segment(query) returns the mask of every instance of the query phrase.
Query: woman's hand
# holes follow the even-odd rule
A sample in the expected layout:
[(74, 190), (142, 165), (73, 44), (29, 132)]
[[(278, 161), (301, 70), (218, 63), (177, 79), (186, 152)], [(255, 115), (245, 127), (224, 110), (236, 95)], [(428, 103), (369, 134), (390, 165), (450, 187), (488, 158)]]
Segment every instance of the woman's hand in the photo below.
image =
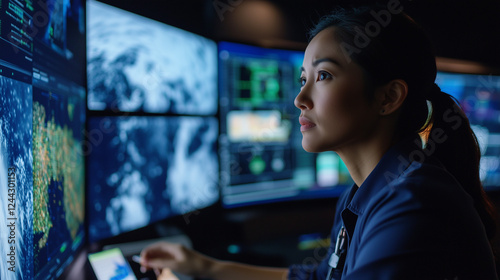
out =
[(150, 245), (143, 249), (141, 253), (141, 259), (140, 261), (142, 268), (147, 269), (161, 270), (165, 268), (171, 269), (173, 271), (183, 274), (197, 277), (206, 275), (207, 271), (209, 271), (215, 260), (187, 248), (179, 244), (175, 244), (166, 242), (158, 242)]
[(170, 269), (175, 272), (195, 277), (208, 278), (219, 280), (253, 280), (257, 279), (262, 280), (280, 280), (287, 279), (288, 272), (288, 268), (271, 268), (242, 264), (234, 262), (222, 261), (208, 257), (178, 244), (174, 244), (165, 242), (160, 242), (147, 246), (141, 253), (141, 269), (152, 269), (156, 271), (163, 271)]

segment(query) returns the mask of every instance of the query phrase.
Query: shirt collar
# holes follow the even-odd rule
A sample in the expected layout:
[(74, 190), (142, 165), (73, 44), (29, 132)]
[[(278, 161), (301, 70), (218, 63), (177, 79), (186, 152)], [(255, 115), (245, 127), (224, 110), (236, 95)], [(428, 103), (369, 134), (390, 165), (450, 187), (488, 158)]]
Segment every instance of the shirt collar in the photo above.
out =
[(372, 198), (387, 185), (395, 179), (402, 175), (409, 166), (412, 160), (412, 159), (419, 160), (418, 156), (422, 154), (412, 153), (416, 151), (421, 151), (421, 142), (420, 137), (417, 135), (406, 138), (393, 146), (387, 151), (373, 170), (358, 189), (356, 185), (354, 185), (350, 195), (353, 198), (347, 207), (350, 211), (359, 216), (362, 215), (371, 198)]

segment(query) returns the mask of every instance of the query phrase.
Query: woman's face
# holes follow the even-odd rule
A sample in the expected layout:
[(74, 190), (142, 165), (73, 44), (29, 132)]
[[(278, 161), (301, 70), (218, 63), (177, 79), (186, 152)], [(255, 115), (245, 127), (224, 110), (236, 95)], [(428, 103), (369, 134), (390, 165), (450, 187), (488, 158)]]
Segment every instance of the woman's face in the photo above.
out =
[(302, 111), (299, 119), (303, 136), (302, 145), (305, 150), (311, 152), (319, 152), (331, 150), (336, 151), (346, 146), (366, 139), (374, 129), (378, 114), (376, 107), (365, 97), (365, 82), (362, 68), (347, 57), (343, 51), (341, 43), (335, 36), (335, 27), (329, 27), (316, 35), (311, 41), (306, 49), (301, 74), (301, 90), (294, 102), (295, 106)]

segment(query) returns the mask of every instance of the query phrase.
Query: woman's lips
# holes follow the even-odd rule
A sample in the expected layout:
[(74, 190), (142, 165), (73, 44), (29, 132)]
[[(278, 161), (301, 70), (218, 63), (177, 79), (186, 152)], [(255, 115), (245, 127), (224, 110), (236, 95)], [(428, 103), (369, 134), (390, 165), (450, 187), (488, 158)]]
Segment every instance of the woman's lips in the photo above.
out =
[(300, 131), (303, 132), (311, 129), (315, 127), (316, 125), (308, 119), (304, 117), (299, 117), (299, 123), (301, 124)]

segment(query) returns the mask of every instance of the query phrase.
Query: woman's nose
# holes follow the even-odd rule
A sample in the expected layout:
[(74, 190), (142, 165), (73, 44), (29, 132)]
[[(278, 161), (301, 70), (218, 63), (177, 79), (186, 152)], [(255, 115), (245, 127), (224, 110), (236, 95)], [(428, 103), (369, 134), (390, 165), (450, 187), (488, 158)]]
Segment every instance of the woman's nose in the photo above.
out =
[(294, 105), (299, 109), (303, 110), (310, 109), (313, 107), (313, 104), (308, 95), (308, 93), (306, 87), (303, 87), (299, 93), (296, 97), (294, 101)]

